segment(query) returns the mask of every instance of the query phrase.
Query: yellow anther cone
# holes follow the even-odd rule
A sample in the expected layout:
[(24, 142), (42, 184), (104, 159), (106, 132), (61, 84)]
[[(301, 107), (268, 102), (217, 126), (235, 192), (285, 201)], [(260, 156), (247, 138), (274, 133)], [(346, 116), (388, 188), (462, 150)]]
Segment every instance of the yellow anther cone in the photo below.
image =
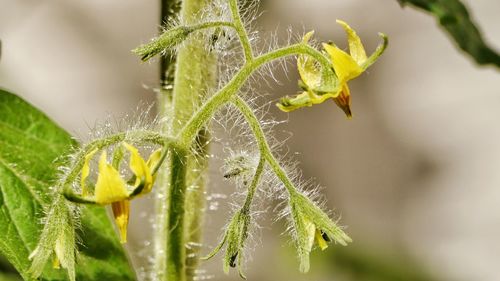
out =
[(127, 230), (129, 221), (130, 207), (130, 201), (128, 200), (125, 200), (121, 201), (112, 203), (112, 208), (113, 214), (115, 218), (115, 222), (118, 228), (120, 235), (120, 242), (122, 243), (126, 243), (127, 241)]

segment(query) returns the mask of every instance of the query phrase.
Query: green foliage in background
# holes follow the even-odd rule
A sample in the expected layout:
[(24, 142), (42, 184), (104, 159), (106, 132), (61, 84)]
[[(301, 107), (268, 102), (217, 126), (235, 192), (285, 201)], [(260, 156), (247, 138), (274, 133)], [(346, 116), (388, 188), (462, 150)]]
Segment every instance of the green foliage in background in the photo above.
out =
[(491, 64), (500, 67), (500, 55), (485, 42), (480, 32), (464, 4), (457, 0), (397, 0), (402, 4), (409, 4), (432, 14), (438, 20), (441, 25), (449, 34), (460, 48), (471, 56), (479, 64), (484, 65)]
[[(42, 219), (52, 200), (50, 189), (58, 174), (57, 167), (63, 162), (59, 157), (66, 154), (75, 144), (71, 136), (42, 113), (15, 95), (0, 89), (0, 251), (19, 272), (25, 280), (32, 280), (28, 272), (32, 262), (27, 258), (35, 248), (43, 225)], [(83, 209), (82, 226), (78, 234), (86, 245), (79, 250), (77, 272), (77, 280), (134, 280), (128, 261), (103, 208), (93, 207)], [(54, 270), (51, 266), (46, 266), (42, 280), (65, 280), (66, 272)]]

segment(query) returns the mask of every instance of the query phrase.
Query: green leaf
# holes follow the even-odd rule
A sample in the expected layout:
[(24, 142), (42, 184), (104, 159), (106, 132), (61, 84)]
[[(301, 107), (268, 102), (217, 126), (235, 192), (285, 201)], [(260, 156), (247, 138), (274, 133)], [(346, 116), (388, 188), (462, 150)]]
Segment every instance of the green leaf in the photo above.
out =
[(0, 255), (0, 280), (3, 281), (21, 281), (22, 279), (21, 277), (12, 266), (4, 257)]
[(474, 22), (471, 18), (467, 9), (459, 0), (397, 0), (402, 4), (408, 4), (431, 13), (437, 19), (441, 25), (452, 37), (460, 48), (474, 58), (477, 63), (482, 65), (491, 64), (500, 67), (500, 55), (485, 42), (479, 30)]
[[(19, 272), (25, 280), (33, 280), (28, 271), (31, 263), (28, 257), (37, 245), (40, 233), (43, 227), (42, 221), (44, 210), (50, 206), (51, 200), (49, 189), (54, 182), (58, 172), (57, 168), (61, 161), (61, 156), (65, 154), (76, 144), (72, 137), (41, 112), (15, 95), (0, 89), (0, 251)], [(135, 280), (134, 274), (104, 209), (100, 207), (88, 207), (83, 210), (82, 219), (82, 228), (78, 232), (82, 242), (79, 251), (78, 262), (76, 270), (77, 280)], [(68, 280), (65, 270), (56, 270), (47, 265), (41, 280)]]
[(3, 281), (22, 281), (22, 280), (19, 275), (8, 273), (0, 272), (0, 280)]

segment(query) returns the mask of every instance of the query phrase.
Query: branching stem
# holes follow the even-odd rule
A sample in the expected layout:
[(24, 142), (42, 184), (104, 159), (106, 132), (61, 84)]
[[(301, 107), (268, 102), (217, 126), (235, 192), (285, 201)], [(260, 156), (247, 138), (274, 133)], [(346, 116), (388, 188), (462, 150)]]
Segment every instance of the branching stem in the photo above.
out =
[(253, 178), (251, 183), (248, 189), (244, 204), (242, 208), (242, 212), (244, 212), (248, 214), (250, 211), (251, 204), (253, 200), (256, 191), (261, 177), (263, 173), (265, 164), (266, 161), (264, 157), (261, 156)]
[[(78, 176), (83, 166), (85, 156), (95, 149), (100, 150), (109, 146), (125, 141), (141, 143), (149, 143), (162, 146), (166, 149), (168, 147), (172, 145), (175, 146), (175, 140), (153, 131), (130, 131), (126, 133), (120, 133), (92, 141), (83, 148), (81, 150), (76, 157), (74, 162), (71, 166), (69, 172), (63, 181), (59, 185), (56, 190), (61, 191), (64, 187), (72, 183)], [(161, 163), (157, 164), (161, 166)]]
[(209, 99), (190, 119), (179, 133), (178, 137), (180, 146), (185, 147), (189, 147), (197, 133), (213, 115), (216, 111), (226, 104), (236, 94), (253, 72), (262, 66), (275, 60), (294, 55), (308, 55), (312, 57), (325, 67), (330, 67), (331, 64), (325, 56), (315, 49), (306, 44), (298, 43), (269, 52), (254, 59), (246, 62), (243, 66), (229, 82), (220, 90)]
[(267, 162), (270, 166), (273, 171), (280, 180), (284, 185), (290, 195), (295, 194), (297, 191), (291, 180), (281, 166), (277, 160), (273, 155), (260, 124), (258, 119), (253, 112), (251, 108), (243, 99), (238, 96), (234, 96), (232, 102), (239, 110), (242, 113), (251, 129), (257, 141), (261, 155)]

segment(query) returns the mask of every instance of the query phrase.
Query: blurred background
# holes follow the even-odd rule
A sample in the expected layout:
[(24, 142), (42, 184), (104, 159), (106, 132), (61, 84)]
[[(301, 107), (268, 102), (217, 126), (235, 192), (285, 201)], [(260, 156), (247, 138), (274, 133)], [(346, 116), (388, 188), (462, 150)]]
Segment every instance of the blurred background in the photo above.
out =
[[(396, 0), (308, 0), (263, 0), (260, 7), (262, 14), (254, 25), (266, 37), (274, 30), (285, 42), (289, 25), (299, 35), (314, 28), (318, 40), (332, 40), (341, 46), (346, 47), (345, 33), (334, 21), (338, 18), (344, 20), (357, 30), (369, 53), (377, 46), (379, 30), (389, 35), (390, 45), (383, 57), (365, 74), (351, 83), (354, 118), (348, 122), (332, 101), (286, 114), (271, 107), (269, 114), (278, 120), (289, 120), (275, 128), (278, 139), (288, 138), (286, 144), (291, 155), (299, 162), (304, 176), (323, 186), (329, 207), (339, 215), (355, 243), (346, 248), (335, 246), (313, 253), (311, 272), (306, 275), (299, 274), (294, 252), (282, 221), (274, 222), (273, 202), (268, 204), (268, 212), (259, 222), (261, 228), (255, 238), (250, 261), (246, 263), (248, 280), (339, 280), (374, 281), (407, 280), (500, 281), (498, 266), (500, 259), (500, 157), (500, 73), (492, 67), (478, 67), (458, 50), (430, 16), (409, 8), (402, 9)], [(95, 123), (111, 116), (119, 117), (134, 111), (139, 102), (154, 103), (158, 75), (157, 63), (142, 63), (129, 51), (154, 36), (158, 31), (159, 1), (96, 1), (30, 0), (16, 1), (0, 0), (0, 38), (2, 42), (2, 57), (0, 63), (0, 86), (18, 94), (42, 110), (75, 136), (85, 138)], [(219, 165), (215, 160), (211, 173), (209, 196), (219, 198), (208, 203), (214, 210), (208, 210), (204, 252), (215, 245), (228, 215), (228, 199), (213, 194), (231, 194), (233, 187), (229, 182), (223, 182)], [(129, 248), (132, 260), (143, 270), (147, 270), (150, 219), (147, 198), (134, 201), (131, 228)], [(495, 0), (464, 1), (489, 42), (500, 51), (500, 2)], [(297, 92), (296, 81), (298, 77), (293, 66), (286, 75), (282, 69), (276, 69), (276, 77), (282, 83), (262, 87), (262, 91), (273, 104), (280, 96)], [(234, 271), (228, 277), (222, 273), (220, 256), (202, 264), (200, 279), (239, 280)], [(221, 146), (214, 143), (213, 154), (220, 154)]]

